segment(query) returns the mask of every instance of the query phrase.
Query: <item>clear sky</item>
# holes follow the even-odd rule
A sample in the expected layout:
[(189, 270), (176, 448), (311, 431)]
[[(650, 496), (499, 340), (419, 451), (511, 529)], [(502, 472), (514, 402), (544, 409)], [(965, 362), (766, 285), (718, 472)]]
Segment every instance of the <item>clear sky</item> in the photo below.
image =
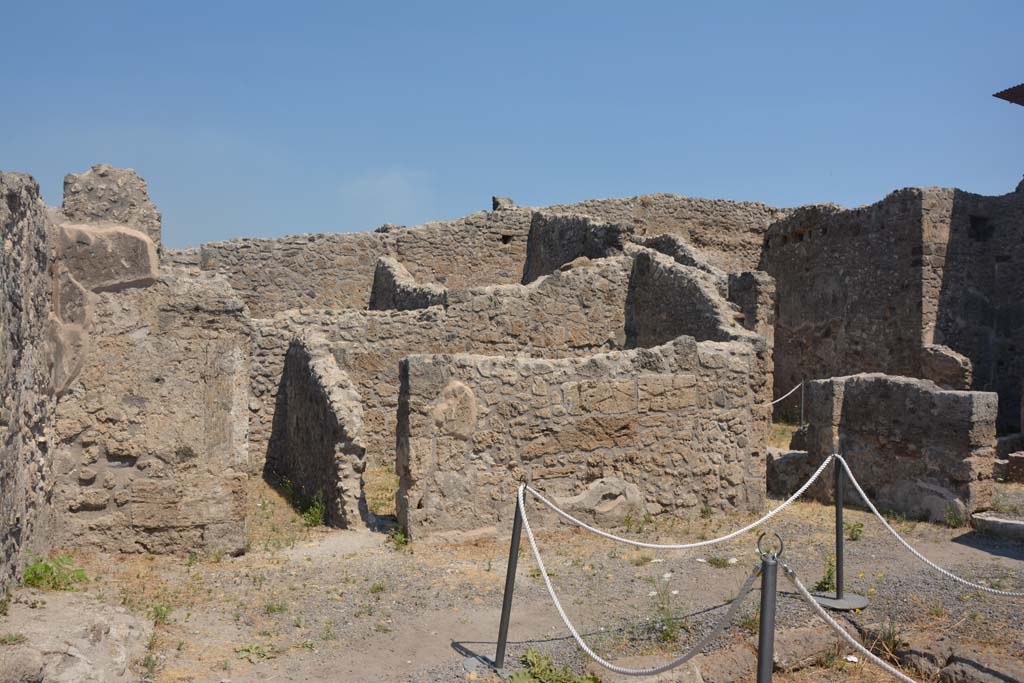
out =
[(876, 201), (892, 189), (910, 185), (952, 185), (991, 195), (1011, 191), (1024, 173), (1024, 108), (992, 98), (991, 93), (1024, 81), (1024, 1), (842, 2), (484, 2), (143, 2), (5, 2), (0, 13), (0, 168), (32, 173), (50, 204), (60, 204), (63, 175), (101, 162), (136, 168), (146, 179), (164, 218), (164, 242), (175, 247), (234, 237), (371, 229), (384, 222), (411, 224), (488, 209), (492, 193), (532, 205), (658, 192), (762, 201), (783, 207), (827, 200), (850, 206)]

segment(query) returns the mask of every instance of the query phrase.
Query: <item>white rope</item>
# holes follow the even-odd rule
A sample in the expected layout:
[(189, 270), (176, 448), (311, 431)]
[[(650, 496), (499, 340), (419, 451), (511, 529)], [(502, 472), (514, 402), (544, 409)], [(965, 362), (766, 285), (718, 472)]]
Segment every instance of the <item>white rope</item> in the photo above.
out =
[(801, 381), (788, 392), (780, 398), (774, 400), (769, 403), (761, 405), (763, 407), (769, 407), (774, 405), (778, 403), (787, 398), (803, 385), (803, 381)]
[[(550, 509), (567, 521), (576, 525), (592, 533), (610, 540), (636, 547), (663, 550), (677, 550), (688, 549), (712, 545), (733, 539), (769, 521), (800, 497), (821, 474), (835, 455), (829, 455), (810, 478), (788, 499), (761, 518), (739, 529), (719, 538), (684, 544), (664, 544), (650, 543), (621, 537), (594, 527), (574, 517), (558, 507), (530, 486), (524, 485), (519, 488), (525, 489)], [(520, 492), (520, 507), (522, 507), (522, 496)]]
[(904, 683), (916, 683), (916, 682), (891, 665), (881, 659), (862, 645), (829, 615), (825, 611), (801, 583), (792, 569), (784, 563), (780, 563), (786, 576), (792, 583), (798, 592), (817, 615), (836, 631), (839, 636), (863, 655), (870, 661)]
[(1005, 597), (1024, 598), (1024, 592), (1016, 592), (999, 590), (966, 580), (941, 567), (927, 558), (912, 546), (888, 523), (868, 497), (853, 474), (847, 462), (839, 455), (833, 456), (841, 463), (847, 475), (862, 499), (882, 524), (904, 547), (916, 557), (934, 570), (948, 578), (974, 589)]
[(537, 565), (553, 603), (567, 629), (579, 647), (593, 660), (602, 667), (617, 673), (630, 676), (646, 676), (655, 675), (676, 668), (694, 657), (716, 639), (733, 619), (741, 603), (750, 590), (761, 570), (756, 569), (741, 587), (736, 597), (723, 617), (708, 634), (684, 654), (660, 666), (640, 669), (627, 668), (616, 665), (604, 659), (595, 653), (582, 638), (566, 614), (557, 596), (542, 559), (525, 510), (524, 491), (527, 487), (521, 484), (518, 491), (519, 513)]

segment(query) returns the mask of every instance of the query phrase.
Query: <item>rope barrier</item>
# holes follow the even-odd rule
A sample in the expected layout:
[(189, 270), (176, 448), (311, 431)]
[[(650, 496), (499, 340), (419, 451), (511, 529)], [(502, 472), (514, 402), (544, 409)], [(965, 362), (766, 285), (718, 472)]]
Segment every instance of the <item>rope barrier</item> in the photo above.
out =
[(763, 405), (762, 407), (768, 407), (773, 406), (787, 398), (803, 385), (803, 381), (801, 381), (788, 392), (784, 395), (779, 398), (772, 401), (768, 403)]
[(663, 550), (680, 550), (707, 546), (727, 541), (739, 536), (769, 521), (799, 498), (813, 483), (821, 474), (835, 456), (830, 454), (823, 462), (810, 478), (788, 499), (761, 518), (739, 529), (719, 538), (684, 544), (661, 544), (639, 541), (618, 536), (594, 527), (571, 515), (557, 506), (531, 487), (524, 484), (520, 485), (519, 497), (522, 501), (522, 491), (527, 491), (550, 509), (567, 521), (576, 525), (594, 534), (610, 540), (640, 548)]
[(524, 499), (525, 486), (520, 486), (518, 492), (518, 502), (524, 530), (527, 536), (533, 555), (550, 597), (564, 624), (579, 647), (594, 661), (601, 666), (613, 672), (629, 676), (647, 676), (659, 674), (675, 668), (687, 662), (716, 640), (734, 618), (743, 600), (750, 591), (754, 582), (760, 573), (760, 569), (755, 569), (741, 587), (726, 613), (710, 632), (684, 654), (662, 665), (648, 668), (629, 668), (616, 665), (602, 658), (593, 651), (580, 635), (566, 614), (557, 596), (542, 559), (525, 510)]
[(972, 588), (978, 590), (1001, 596), (1019, 598), (1024, 597), (1024, 592), (1003, 591), (972, 582), (958, 576), (931, 561), (918, 551), (895, 530), (881, 514), (868, 497), (853, 474), (848, 464), (839, 454), (833, 455), (842, 465), (847, 475), (862, 499), (886, 529), (912, 554), (931, 568), (950, 579)]
[(786, 563), (780, 563), (786, 576), (790, 580), (797, 592), (807, 603), (820, 619), (826, 622), (842, 639), (877, 666), (904, 683), (918, 683), (910, 678), (897, 669), (878, 657), (861, 644), (825, 611), (799, 580), (793, 570)]

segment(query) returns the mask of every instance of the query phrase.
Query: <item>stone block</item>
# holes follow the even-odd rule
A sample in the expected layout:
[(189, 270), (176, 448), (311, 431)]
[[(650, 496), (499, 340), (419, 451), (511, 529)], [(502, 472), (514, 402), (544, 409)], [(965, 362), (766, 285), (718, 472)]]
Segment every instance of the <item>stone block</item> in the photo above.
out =
[(146, 183), (134, 170), (114, 167), (100, 163), (84, 173), (66, 175), (64, 181), (63, 213), (72, 223), (106, 223), (119, 224), (143, 232), (156, 246), (161, 242), (161, 217), (155, 206), (150, 200)]
[(95, 227), (84, 225), (64, 224), (61, 229), (60, 253), (64, 266), (81, 286), (94, 292), (118, 291), (131, 287), (145, 287), (154, 283), (159, 276), (157, 255), (154, 243), (143, 233), (125, 226)]

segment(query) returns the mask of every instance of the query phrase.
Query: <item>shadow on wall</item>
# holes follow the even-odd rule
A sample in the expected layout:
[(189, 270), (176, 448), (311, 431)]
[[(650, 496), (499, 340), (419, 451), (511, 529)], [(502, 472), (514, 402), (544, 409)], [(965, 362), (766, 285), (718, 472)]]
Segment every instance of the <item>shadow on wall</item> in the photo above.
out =
[(970, 358), (974, 369), (972, 386), (975, 390), (994, 391), (999, 395), (998, 431), (1002, 434), (1021, 431), (1021, 395), (1024, 372), (1024, 278), (1019, 277), (1024, 267), (1024, 192), (1020, 191), (997, 197), (988, 197), (955, 190), (944, 262), (934, 342), (946, 345)]

